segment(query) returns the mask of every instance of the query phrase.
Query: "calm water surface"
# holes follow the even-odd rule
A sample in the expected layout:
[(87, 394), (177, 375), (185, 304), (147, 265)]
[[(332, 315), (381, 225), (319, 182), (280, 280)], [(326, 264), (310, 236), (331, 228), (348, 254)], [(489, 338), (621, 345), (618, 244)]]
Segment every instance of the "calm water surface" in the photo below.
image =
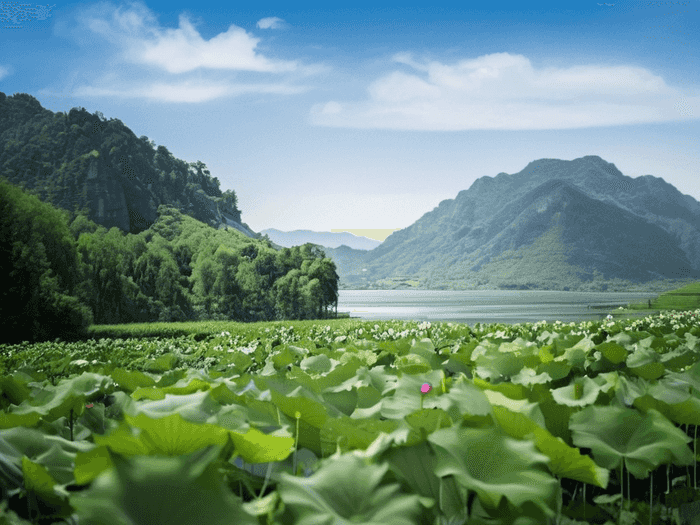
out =
[[(632, 292), (573, 292), (551, 291), (486, 290), (466, 291), (390, 290), (339, 290), (338, 312), (349, 312), (351, 317), (369, 320), (382, 320), (393, 319), (423, 321), (464, 323), (472, 325), (478, 322), (487, 323), (521, 323), (543, 321), (577, 322), (600, 319), (622, 305), (645, 302), (658, 296), (658, 293)], [(606, 306), (602, 309), (589, 309), (588, 305)]]

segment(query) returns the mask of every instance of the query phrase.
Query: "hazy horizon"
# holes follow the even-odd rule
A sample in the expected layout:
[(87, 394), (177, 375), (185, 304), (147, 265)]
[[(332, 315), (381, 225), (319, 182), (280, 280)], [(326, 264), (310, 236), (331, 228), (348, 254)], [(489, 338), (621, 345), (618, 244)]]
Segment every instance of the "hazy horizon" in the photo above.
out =
[(698, 181), (700, 93), (699, 35), (693, 30), (699, 19), (698, 4), (674, 2), (529, 2), (494, 2), (475, 9), (448, 7), (367, 7), (360, 4), (323, 10), (307, 4), (269, 3), (223, 9), (218, 2), (72, 2), (25, 9), (24, 4), (1, 2), (0, 92), (29, 93), (54, 112), (79, 107), (121, 120), (138, 136), (145, 135), (186, 162), (203, 161), (225, 189), (235, 189), (244, 221), (255, 231), (273, 228), (280, 230), (347, 231), (375, 239), (362, 231), (403, 229), (483, 176), (520, 172), (532, 160), (547, 158), (568, 160), (598, 154), (628, 176), (655, 175), (700, 201)]

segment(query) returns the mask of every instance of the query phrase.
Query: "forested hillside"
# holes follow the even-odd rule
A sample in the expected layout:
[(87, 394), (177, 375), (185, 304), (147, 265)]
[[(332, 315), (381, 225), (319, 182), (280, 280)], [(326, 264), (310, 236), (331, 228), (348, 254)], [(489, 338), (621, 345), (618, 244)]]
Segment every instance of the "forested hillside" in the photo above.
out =
[(217, 177), (212, 177), (205, 164), (200, 161), (189, 163), (174, 157), (165, 146), (157, 146), (145, 136), (139, 138), (118, 119), (105, 119), (100, 112), (90, 113), (83, 108), (74, 108), (66, 113), (55, 113), (42, 107), (37, 99), (27, 94), (16, 94), (9, 97), (0, 92), (0, 175), (48, 202), (75, 214), (83, 210), (92, 221), (108, 228), (115, 226), (125, 232), (138, 233), (145, 230), (156, 220), (158, 207), (163, 204), (172, 206), (213, 227), (224, 225), (236, 228), (250, 237), (257, 237), (242, 221), (234, 190), (222, 192)]
[(249, 238), (235, 229), (215, 229), (182, 213), (174, 207), (159, 206), (157, 218), (150, 228), (137, 234), (125, 233), (115, 227), (108, 229), (79, 214), (71, 219), (71, 213), (44, 202), (5, 180), (0, 180), (0, 315), (2, 342), (33, 341), (55, 338), (70, 339), (84, 336), (86, 327), (93, 324), (214, 319), (244, 321), (320, 318), (329, 316), (337, 304), (338, 277), (333, 262), (312, 245), (276, 251), (268, 242)]

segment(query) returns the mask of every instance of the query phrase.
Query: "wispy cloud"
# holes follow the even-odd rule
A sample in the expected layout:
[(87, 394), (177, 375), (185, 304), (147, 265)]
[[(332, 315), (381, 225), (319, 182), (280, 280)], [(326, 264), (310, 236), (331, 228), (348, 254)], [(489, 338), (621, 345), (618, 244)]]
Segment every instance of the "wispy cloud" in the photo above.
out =
[(182, 81), (184, 82), (161, 83), (156, 82), (144, 84), (137, 86), (131, 85), (120, 88), (108, 87), (106, 82), (102, 84), (106, 87), (85, 86), (78, 89), (75, 94), (79, 96), (112, 97), (123, 98), (140, 98), (154, 101), (184, 103), (200, 103), (224, 97), (236, 96), (248, 93), (265, 93), (290, 95), (304, 92), (307, 88), (282, 84), (241, 84)]
[(10, 75), (10, 71), (8, 68), (1, 66), (0, 67), (0, 80), (5, 77)]
[[(120, 63), (124, 67), (112, 67), (108, 85), (97, 80), (75, 88), (75, 93), (94, 96), (111, 96), (156, 99), (172, 102), (202, 102), (222, 97), (250, 93), (297, 93), (306, 89), (292, 86), (287, 82), (246, 82), (246, 74), (270, 73), (278, 76), (293, 73), (298, 75), (313, 74), (314, 66), (302, 66), (298, 61), (280, 60), (263, 55), (257, 48), (260, 40), (232, 23), (227, 30), (206, 40), (186, 15), (180, 15), (178, 28), (164, 28), (145, 5), (136, 2), (127, 7), (99, 4), (80, 14), (80, 23), (84, 29), (116, 47), (112, 62)], [(280, 19), (261, 19), (269, 27), (275, 27)], [(125, 73), (114, 75), (115, 70)]]
[(284, 24), (284, 20), (280, 18), (276, 17), (265, 17), (267, 18), (260, 19), (257, 23), (257, 27), (263, 29), (276, 29), (280, 28)]
[(311, 122), (320, 125), (342, 127), (420, 130), (451, 130), (500, 129), (507, 130), (580, 128), (671, 121), (697, 117), (700, 106), (700, 97), (683, 97), (680, 91), (666, 84), (662, 78), (643, 68), (630, 66), (578, 65), (565, 68), (535, 68), (525, 56), (506, 53), (496, 53), (452, 64), (416, 61), (410, 54), (398, 54), (393, 59), (414, 71), (394, 71), (374, 81), (368, 88), (368, 99), (360, 102), (331, 101), (312, 107)]

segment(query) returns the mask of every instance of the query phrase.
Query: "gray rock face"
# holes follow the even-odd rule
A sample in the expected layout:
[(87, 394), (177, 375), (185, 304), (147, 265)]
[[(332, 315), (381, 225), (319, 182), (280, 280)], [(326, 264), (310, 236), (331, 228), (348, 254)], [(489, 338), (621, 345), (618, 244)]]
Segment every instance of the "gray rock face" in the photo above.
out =
[[(106, 165), (99, 156), (90, 156), (87, 166), (87, 175), (85, 181), (89, 211), (88, 218), (107, 228), (116, 227), (126, 232), (138, 232), (147, 229), (158, 217), (157, 206), (161, 204), (173, 204), (163, 201), (152, 191), (152, 184), (144, 184), (132, 169), (119, 170), (112, 166)], [(216, 199), (200, 191), (195, 193), (196, 202), (183, 212), (215, 228), (232, 227), (249, 237), (256, 238), (257, 234), (239, 222), (241, 213), (235, 214), (221, 210)]]

